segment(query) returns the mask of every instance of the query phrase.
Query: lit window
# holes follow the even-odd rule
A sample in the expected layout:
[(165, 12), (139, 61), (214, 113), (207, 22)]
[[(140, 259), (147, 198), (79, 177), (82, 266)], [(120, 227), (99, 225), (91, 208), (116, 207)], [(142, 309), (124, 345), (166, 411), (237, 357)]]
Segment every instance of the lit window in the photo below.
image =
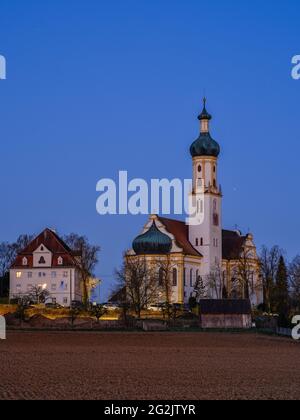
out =
[(18, 272), (17, 271), (16, 276), (18, 279), (22, 277), (22, 272)]

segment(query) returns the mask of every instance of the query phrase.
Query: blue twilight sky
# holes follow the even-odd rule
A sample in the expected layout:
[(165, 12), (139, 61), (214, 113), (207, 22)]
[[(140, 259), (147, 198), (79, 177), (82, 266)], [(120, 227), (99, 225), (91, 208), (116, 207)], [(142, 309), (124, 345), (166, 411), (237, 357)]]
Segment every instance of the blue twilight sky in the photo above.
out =
[(122, 251), (129, 247), (146, 220), (144, 216), (100, 217), (96, 212), (96, 182), (103, 177), (116, 178), (119, 170), (128, 170), (130, 178), (191, 177), (191, 159), (187, 149), (198, 134), (197, 115), (201, 108), (201, 99), (205, 90), (208, 100), (208, 109), (213, 115), (212, 136), (221, 143), (220, 178), (224, 193), (224, 227), (251, 230), (255, 235), (258, 246), (278, 244), (286, 250), (289, 258), (300, 252), (300, 229), (299, 166), (300, 144), (299, 118), (300, 104), (300, 82), (291, 78), (291, 58), (300, 52), (300, 0), (276, 1), (200, 0), (55, 0), (42, 2), (38, 0), (0, 0), (0, 53), (7, 58), (7, 81), (0, 81), (0, 104), (1, 150), (0, 179), (1, 197), (0, 240), (12, 241), (21, 233), (37, 233), (46, 227), (53, 227), (62, 234), (74, 231), (88, 236), (91, 241), (102, 246), (101, 260), (96, 273), (105, 280), (101, 298), (106, 298), (112, 283), (114, 270), (121, 262)]

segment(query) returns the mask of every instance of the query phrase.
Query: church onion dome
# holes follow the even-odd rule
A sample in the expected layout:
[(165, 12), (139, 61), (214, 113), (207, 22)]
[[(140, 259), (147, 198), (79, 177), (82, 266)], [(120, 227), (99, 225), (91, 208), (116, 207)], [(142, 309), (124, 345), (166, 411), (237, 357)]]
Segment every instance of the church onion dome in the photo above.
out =
[(198, 120), (200, 121), (202, 120), (206, 120), (210, 121), (212, 118), (212, 116), (207, 112), (206, 107), (206, 99), (204, 99), (204, 105), (202, 113), (198, 116)]
[(209, 122), (213, 117), (207, 112), (206, 107), (206, 99), (204, 99), (204, 105), (202, 113), (198, 117), (201, 123), (201, 127), (200, 134), (197, 140), (192, 144), (190, 148), (190, 152), (193, 158), (196, 157), (206, 156), (211, 157), (218, 157), (220, 153), (220, 147), (218, 143), (211, 137), (209, 130)]
[(152, 255), (167, 254), (171, 252), (172, 246), (172, 242), (171, 238), (167, 235), (161, 232), (157, 227), (154, 221), (151, 227), (145, 234), (139, 236), (134, 240), (133, 244), (133, 248), (134, 252), (138, 255)]
[(220, 153), (220, 147), (218, 143), (214, 140), (212, 138), (210, 134), (211, 133), (201, 133), (199, 137), (192, 145), (190, 149), (190, 152), (193, 158), (194, 157), (207, 156), (218, 157)]

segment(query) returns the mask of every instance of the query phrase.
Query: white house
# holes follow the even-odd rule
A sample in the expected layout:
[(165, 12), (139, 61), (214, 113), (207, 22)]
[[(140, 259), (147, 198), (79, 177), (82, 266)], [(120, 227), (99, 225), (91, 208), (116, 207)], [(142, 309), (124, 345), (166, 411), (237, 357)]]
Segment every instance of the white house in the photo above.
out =
[(28, 294), (34, 287), (39, 286), (50, 292), (51, 295), (49, 301), (66, 307), (71, 305), (72, 301), (82, 301), (83, 297), (78, 266), (78, 260), (80, 256), (69, 248), (59, 236), (52, 230), (46, 229), (29, 244), (23, 251), (19, 253), (10, 270), (10, 299), (17, 298)]
[(200, 122), (200, 135), (190, 148), (192, 159), (193, 189), (190, 195), (190, 200), (195, 210), (194, 223), (186, 223), (182, 221), (164, 218), (153, 214), (140, 235), (134, 241), (132, 250), (128, 252), (127, 258), (141, 257), (146, 259), (152, 267), (156, 261), (158, 268), (161, 260), (171, 261), (172, 270), (173, 302), (182, 304), (188, 302), (195, 292), (195, 285), (197, 280), (202, 279), (208, 298), (221, 299), (225, 297), (238, 298), (250, 298), (252, 305), (257, 305), (263, 302), (263, 289), (260, 283), (259, 262), (252, 234), (244, 235), (237, 231), (230, 231), (222, 229), (222, 192), (219, 185), (218, 172), (219, 155), (221, 150), (219, 144), (211, 137), (209, 127), (212, 118), (206, 109), (205, 99), (203, 110), (198, 118)]

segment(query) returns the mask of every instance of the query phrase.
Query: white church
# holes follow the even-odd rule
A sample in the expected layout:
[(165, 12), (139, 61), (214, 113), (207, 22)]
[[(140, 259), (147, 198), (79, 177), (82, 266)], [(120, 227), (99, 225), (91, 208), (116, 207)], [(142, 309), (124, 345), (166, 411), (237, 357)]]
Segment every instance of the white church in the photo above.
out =
[[(145, 226), (141, 234), (133, 242), (133, 249), (126, 254), (126, 259), (143, 258), (152, 266), (156, 264), (159, 271), (159, 261), (171, 261), (172, 303), (187, 304), (191, 297), (195, 296), (195, 287), (201, 281), (203, 298), (214, 299), (250, 299), (252, 306), (256, 306), (263, 302), (263, 292), (259, 272), (259, 262), (252, 234), (243, 235), (240, 231), (223, 230), (222, 225), (222, 194), (218, 178), (218, 160), (220, 153), (220, 145), (210, 136), (210, 122), (212, 117), (206, 110), (205, 98), (203, 110), (198, 118), (200, 122), (200, 135), (190, 148), (192, 158), (193, 186), (191, 201), (197, 210), (196, 217), (200, 223), (187, 224), (183, 221), (164, 218), (157, 215), (152, 215)], [(162, 304), (165, 297), (161, 296)]]

